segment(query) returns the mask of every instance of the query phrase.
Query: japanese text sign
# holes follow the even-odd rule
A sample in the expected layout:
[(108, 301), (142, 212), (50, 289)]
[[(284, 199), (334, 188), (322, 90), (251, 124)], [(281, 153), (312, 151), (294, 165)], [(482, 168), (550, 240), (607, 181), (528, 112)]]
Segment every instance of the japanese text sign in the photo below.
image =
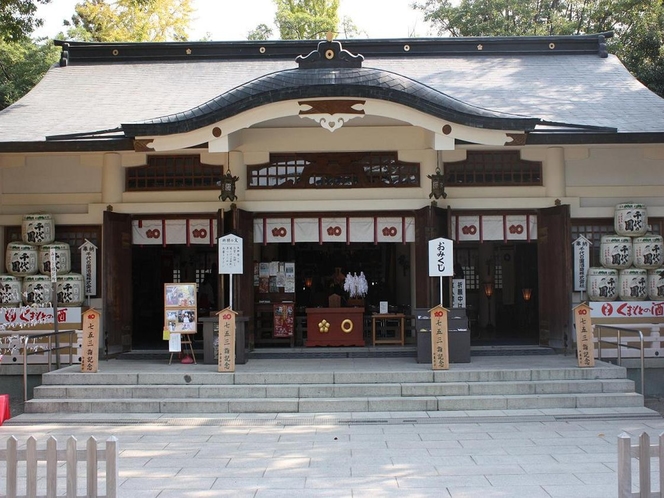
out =
[(236, 330), (235, 318), (237, 313), (229, 307), (217, 313), (218, 317), (219, 340), (218, 347), (218, 372), (235, 372), (235, 352)]
[(573, 243), (573, 252), (574, 256), (573, 260), (574, 278), (574, 291), (585, 291), (587, 287), (587, 274), (590, 261), (590, 246), (591, 242), (586, 238), (580, 235)]
[(453, 276), (453, 241), (449, 239), (439, 238), (428, 241), (429, 277), (444, 276)]
[(81, 371), (85, 373), (94, 373), (98, 371), (99, 345), (99, 333), (100, 313), (93, 309), (83, 312), (83, 329), (81, 355)]
[(85, 243), (79, 246), (81, 257), (81, 262), (82, 270), (85, 282), (85, 290), (84, 294), (87, 296), (95, 295), (97, 293), (96, 289), (97, 257), (96, 253), (97, 247), (92, 243), (86, 239)]
[(432, 354), (432, 366), (433, 370), (445, 370), (449, 369), (449, 356), (448, 333), (448, 311), (440, 305), (430, 310), (431, 328)]
[(219, 274), (243, 274), (243, 239), (235, 235), (226, 235), (218, 239), (218, 260)]
[(576, 333), (577, 353), (578, 367), (594, 367), (594, 347), (590, 307), (585, 303), (577, 306), (573, 309)]

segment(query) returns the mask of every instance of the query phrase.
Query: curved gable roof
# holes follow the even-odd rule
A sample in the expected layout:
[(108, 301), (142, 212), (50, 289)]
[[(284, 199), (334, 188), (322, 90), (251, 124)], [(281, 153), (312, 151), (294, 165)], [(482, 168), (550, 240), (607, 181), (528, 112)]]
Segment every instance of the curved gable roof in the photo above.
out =
[(501, 133), (494, 128), (529, 130), (527, 144), (604, 143), (662, 143), (664, 132), (664, 100), (641, 85), (614, 56), (606, 54), (604, 35), (580, 36), (451, 38), (376, 40), (345, 40), (344, 45), (367, 59), (362, 68), (357, 57), (348, 56), (349, 64), (328, 65), (321, 51), (307, 67), (295, 64), (315, 46), (313, 41), (126, 43), (55, 42), (62, 47), (61, 65), (52, 68), (35, 88), (13, 105), (0, 112), (0, 151), (47, 150), (124, 150), (133, 148), (132, 136), (141, 133), (165, 139), (171, 131), (198, 129), (188, 132), (205, 134), (205, 123), (248, 108), (257, 110), (229, 119), (241, 126), (251, 126), (251, 120), (280, 115), (278, 108), (297, 113), (284, 98), (347, 99), (351, 94), (367, 101), (366, 112), (382, 111), (381, 117), (388, 118), (391, 102), (416, 119), (433, 116), (431, 132), (440, 121), (467, 123), (481, 133)]
[(235, 88), (189, 110), (133, 124), (122, 124), (122, 130), (129, 136), (166, 135), (191, 131), (258, 107), (287, 100), (312, 98), (349, 97), (375, 99), (401, 104), (433, 116), (476, 128), (529, 131), (542, 123), (541, 119), (492, 111), (468, 104), (414, 80), (392, 72), (370, 68), (346, 68), (331, 67), (323, 68), (285, 70), (266, 75)]

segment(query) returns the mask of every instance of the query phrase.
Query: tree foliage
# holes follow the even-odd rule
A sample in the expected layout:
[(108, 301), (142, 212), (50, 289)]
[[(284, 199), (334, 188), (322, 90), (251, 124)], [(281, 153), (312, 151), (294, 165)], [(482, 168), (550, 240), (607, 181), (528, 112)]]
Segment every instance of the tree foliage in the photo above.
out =
[(10, 43), (27, 39), (35, 29), (43, 24), (42, 20), (36, 17), (36, 13), (38, 4), (47, 4), (51, 0), (0, 0), (0, 39)]
[(36, 85), (50, 66), (58, 61), (60, 50), (51, 43), (46, 41), (37, 43), (27, 39), (16, 42), (8, 42), (0, 41), (0, 109), (3, 109), (20, 98)]
[(275, 22), (279, 30), (281, 39), (285, 40), (304, 39), (319, 39), (324, 38), (327, 32), (336, 32), (339, 21), (338, 12), (339, 0), (275, 0), (277, 10)]
[(255, 29), (250, 32), (247, 37), (248, 40), (257, 41), (261, 41), (268, 40), (272, 35), (272, 29), (268, 26), (263, 23), (258, 25)]
[(455, 5), (449, 0), (426, 0), (414, 3), (414, 8), (423, 11), (425, 20), (433, 25), (441, 36), (488, 36), (565, 35), (587, 34), (612, 31), (616, 34), (607, 44), (610, 51), (618, 56), (632, 73), (654, 92), (664, 95), (664, 2), (658, 0), (462, 0)]
[(193, 10), (190, 0), (87, 0), (76, 5), (74, 15), (70, 21), (64, 21), (69, 28), (66, 35), (73, 40), (103, 42), (146, 42), (185, 41), (189, 38), (187, 33)]

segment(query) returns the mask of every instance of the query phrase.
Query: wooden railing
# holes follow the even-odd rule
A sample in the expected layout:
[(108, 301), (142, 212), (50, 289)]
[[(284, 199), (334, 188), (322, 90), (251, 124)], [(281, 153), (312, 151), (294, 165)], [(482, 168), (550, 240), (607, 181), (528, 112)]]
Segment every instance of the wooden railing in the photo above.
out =
[[(630, 434), (623, 433), (618, 436), (618, 498), (664, 498), (664, 433), (659, 435), (659, 444), (650, 445), (650, 435), (644, 432), (639, 438), (638, 444), (632, 446)], [(659, 492), (652, 492), (651, 473), (651, 458), (658, 458), (659, 472)], [(639, 492), (632, 492), (632, 458), (636, 458), (638, 462), (639, 476)]]
[[(118, 463), (119, 449), (117, 439), (111, 436), (107, 441), (103, 450), (98, 448), (97, 440), (92, 436), (88, 439), (84, 449), (77, 449), (77, 439), (72, 436), (68, 438), (65, 449), (58, 449), (57, 440), (52, 436), (47, 439), (45, 449), (38, 449), (36, 439), (32, 436), (27, 439), (25, 449), (19, 449), (17, 439), (12, 435), (7, 441), (6, 450), (0, 449), (0, 461), (6, 462), (6, 498), (34, 498), (63, 496), (63, 490), (57, 490), (58, 481), (66, 483), (66, 498), (113, 498), (117, 497)], [(79, 462), (85, 462), (86, 484), (85, 494), (79, 495), (77, 490)], [(105, 482), (105, 494), (99, 493), (100, 462), (105, 462), (105, 470), (103, 474)], [(19, 476), (25, 475), (25, 485), (19, 485)], [(38, 481), (41, 493), (45, 484), (46, 494), (38, 494)], [(64, 466), (59, 462), (65, 462)]]

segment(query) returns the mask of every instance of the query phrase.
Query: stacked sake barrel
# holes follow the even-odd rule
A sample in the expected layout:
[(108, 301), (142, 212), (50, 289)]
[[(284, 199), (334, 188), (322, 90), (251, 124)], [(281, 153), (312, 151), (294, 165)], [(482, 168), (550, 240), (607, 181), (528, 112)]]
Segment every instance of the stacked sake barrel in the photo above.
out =
[(627, 203), (617, 205), (615, 209), (614, 222), (615, 234), (601, 237), (600, 256), (601, 267), (589, 268), (588, 279), (588, 298), (593, 301), (612, 301), (617, 299), (625, 301), (664, 300), (663, 238), (658, 235), (648, 234), (647, 210), (644, 204)]
[[(81, 305), (84, 300), (83, 278), (81, 274), (71, 273), (71, 252), (68, 244), (55, 241), (55, 228), (52, 216), (48, 214), (30, 214), (23, 217), (21, 242), (11, 242), (6, 246), (5, 265), (8, 275), (0, 275), (0, 307), (18, 307), (22, 304), (29, 305), (50, 304), (57, 300), (58, 305), (73, 306)], [(51, 270), (53, 264), (56, 271), (56, 296), (53, 296), (53, 287), (51, 281)]]

